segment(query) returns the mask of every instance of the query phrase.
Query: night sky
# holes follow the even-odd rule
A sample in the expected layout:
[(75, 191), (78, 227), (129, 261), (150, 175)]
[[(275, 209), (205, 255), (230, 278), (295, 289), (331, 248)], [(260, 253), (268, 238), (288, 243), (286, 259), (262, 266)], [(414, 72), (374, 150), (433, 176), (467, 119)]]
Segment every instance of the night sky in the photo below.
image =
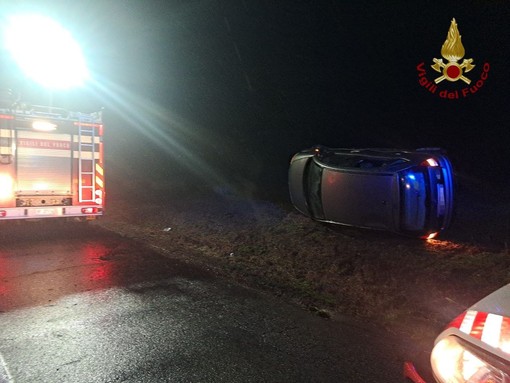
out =
[[(440, 145), (450, 153), (460, 180), (485, 187), (510, 186), (510, 132), (508, 99), (510, 47), (509, 38), (510, 3), (506, 1), (275, 1), (263, 0), (102, 1), (18, 2), (10, 8), (1, 7), (5, 14), (23, 9), (40, 12), (53, 17), (70, 30), (81, 44), (94, 77), (86, 89), (51, 93), (53, 104), (85, 112), (105, 107), (107, 158), (112, 182), (118, 185), (135, 181), (146, 182), (148, 190), (209, 185), (257, 194), (285, 193), (289, 159), (295, 152), (316, 144), (338, 147), (390, 147), (411, 148)], [(474, 69), (463, 74), (472, 83), (441, 81), (434, 92), (424, 84), (442, 75), (431, 68), (434, 58), (439, 59), (453, 17), (457, 22), (465, 52), (463, 59), (473, 59)], [(34, 103), (44, 103), (49, 94), (23, 78), (6, 53), (2, 50), (2, 81)], [(446, 93), (459, 98), (442, 98)]]

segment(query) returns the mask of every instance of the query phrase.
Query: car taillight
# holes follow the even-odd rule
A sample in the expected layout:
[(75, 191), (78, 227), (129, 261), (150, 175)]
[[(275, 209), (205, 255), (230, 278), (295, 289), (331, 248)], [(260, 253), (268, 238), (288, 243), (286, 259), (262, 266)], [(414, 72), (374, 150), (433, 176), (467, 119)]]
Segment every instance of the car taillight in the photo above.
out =
[(427, 159), (428, 160), (423, 161), (421, 165), (424, 166), (438, 167), (439, 165), (439, 164), (435, 159), (431, 158)]
[(7, 213), (7, 211), (5, 210), (0, 210), (0, 216), (1, 218), (6, 217)]
[(436, 236), (437, 238), (438, 232), (434, 232), (432, 233), (431, 233), (424, 237), (424, 239), (430, 240), (435, 238)]

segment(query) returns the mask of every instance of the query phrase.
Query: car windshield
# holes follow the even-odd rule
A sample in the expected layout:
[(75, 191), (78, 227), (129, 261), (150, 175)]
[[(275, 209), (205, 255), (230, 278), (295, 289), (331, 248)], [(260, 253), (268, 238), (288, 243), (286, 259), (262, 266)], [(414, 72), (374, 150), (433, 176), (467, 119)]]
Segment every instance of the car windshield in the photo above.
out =
[(424, 169), (416, 167), (400, 173), (401, 197), (401, 202), (402, 226), (403, 230), (412, 231), (424, 230), (427, 216), (427, 176)]

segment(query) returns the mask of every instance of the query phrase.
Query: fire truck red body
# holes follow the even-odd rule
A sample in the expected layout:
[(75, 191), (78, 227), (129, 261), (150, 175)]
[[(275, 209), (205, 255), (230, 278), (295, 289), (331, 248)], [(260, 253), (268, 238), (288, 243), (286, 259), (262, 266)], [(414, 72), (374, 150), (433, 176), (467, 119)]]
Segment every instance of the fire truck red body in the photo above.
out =
[(0, 103), (0, 220), (11, 220), (53, 218), (71, 218), (94, 219), (103, 214), (105, 197), (104, 180), (103, 126), (101, 112), (95, 113), (70, 112), (61, 108)]

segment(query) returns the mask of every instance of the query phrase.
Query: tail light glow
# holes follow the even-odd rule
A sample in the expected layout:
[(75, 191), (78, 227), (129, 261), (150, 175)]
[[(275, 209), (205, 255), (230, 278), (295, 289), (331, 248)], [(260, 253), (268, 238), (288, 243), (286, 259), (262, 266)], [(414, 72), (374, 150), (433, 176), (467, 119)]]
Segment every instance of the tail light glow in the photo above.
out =
[(427, 159), (428, 160), (423, 161), (422, 165), (425, 166), (438, 167), (439, 165), (439, 164), (435, 159), (431, 158)]
[(93, 207), (86, 207), (81, 209), (82, 214), (96, 214), (101, 212), (101, 208)]
[(431, 233), (427, 236), (426, 237), (427, 240), (430, 240), (435, 238), (436, 236), (437, 238), (438, 232), (434, 232), (432, 233)]

